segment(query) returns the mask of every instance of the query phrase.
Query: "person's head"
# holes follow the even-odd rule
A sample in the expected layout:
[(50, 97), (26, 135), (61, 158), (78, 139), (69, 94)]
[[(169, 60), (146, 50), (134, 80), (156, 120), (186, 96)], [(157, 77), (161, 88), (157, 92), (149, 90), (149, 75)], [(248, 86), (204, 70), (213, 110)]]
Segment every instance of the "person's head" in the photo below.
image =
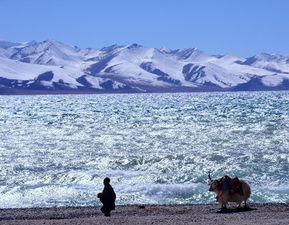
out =
[(110, 178), (106, 177), (103, 181), (104, 185), (108, 185), (110, 182)]

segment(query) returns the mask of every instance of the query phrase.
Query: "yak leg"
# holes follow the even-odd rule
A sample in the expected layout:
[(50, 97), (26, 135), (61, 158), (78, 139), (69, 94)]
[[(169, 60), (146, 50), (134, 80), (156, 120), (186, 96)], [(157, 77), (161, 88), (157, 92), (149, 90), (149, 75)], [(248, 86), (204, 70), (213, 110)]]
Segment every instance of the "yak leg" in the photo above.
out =
[(241, 208), (242, 202), (241, 200), (240, 202), (236, 202), (238, 203), (238, 207), (236, 208)]
[(246, 200), (244, 201), (245, 205), (244, 203), (244, 208), (248, 208), (248, 206)]

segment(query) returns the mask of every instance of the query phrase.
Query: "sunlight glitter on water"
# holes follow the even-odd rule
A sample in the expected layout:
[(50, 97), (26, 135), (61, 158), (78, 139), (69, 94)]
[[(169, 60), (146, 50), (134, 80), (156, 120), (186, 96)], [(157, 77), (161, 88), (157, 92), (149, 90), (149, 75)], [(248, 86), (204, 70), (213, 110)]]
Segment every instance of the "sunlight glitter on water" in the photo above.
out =
[(211, 203), (215, 200), (213, 194), (207, 191), (207, 170), (214, 170), (213, 176), (236, 175), (245, 179), (251, 184), (253, 191), (251, 202), (288, 202), (289, 196), (288, 185), (289, 158), (288, 154), (289, 144), (289, 92), (240, 92), (238, 93), (189, 93), (167, 94), (78, 95), (40, 96), (0, 96), (1, 107), (0, 116), (0, 134), (2, 140), (0, 144), (0, 180), (0, 207), (29, 207), (44, 206), (89, 205), (99, 204), (96, 199), (96, 194), (102, 190), (102, 179), (106, 176), (110, 176), (118, 197), (117, 204), (150, 203), (158, 204), (167, 203)]

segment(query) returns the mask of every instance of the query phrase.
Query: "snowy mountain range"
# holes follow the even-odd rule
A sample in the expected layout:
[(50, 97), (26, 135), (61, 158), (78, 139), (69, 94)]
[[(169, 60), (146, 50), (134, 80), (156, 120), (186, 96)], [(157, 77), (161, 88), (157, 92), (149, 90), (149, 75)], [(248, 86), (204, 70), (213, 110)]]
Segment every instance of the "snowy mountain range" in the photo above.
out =
[(33, 42), (14, 43), (6, 41), (0, 41), (0, 94), (67, 93), (102, 93), (157, 92), (204, 91), (268, 90), (289, 90), (289, 55), (268, 54), (264, 53), (247, 58), (231, 55), (209, 55), (196, 48), (176, 49), (178, 50), (150, 48), (135, 44), (122, 46), (114, 45), (100, 49), (72, 47), (55, 40), (48, 40), (41, 42)]

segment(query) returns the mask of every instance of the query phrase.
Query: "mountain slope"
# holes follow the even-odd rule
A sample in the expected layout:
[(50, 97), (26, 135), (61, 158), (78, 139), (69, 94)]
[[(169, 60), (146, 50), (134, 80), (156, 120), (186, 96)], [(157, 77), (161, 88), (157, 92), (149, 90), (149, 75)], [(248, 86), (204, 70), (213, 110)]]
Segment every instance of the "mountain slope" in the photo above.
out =
[(123, 46), (114, 45), (100, 49), (85, 49), (69, 46), (55, 40), (48, 40), (41, 42), (33, 42), (14, 43), (0, 40), (0, 91), (7, 93), (17, 90), (21, 92), (27, 90), (43, 90), (49, 92), (58, 92), (64, 90), (68, 93), (73, 92), (166, 92), (189, 91), (252, 90), (280, 90), (289, 89), (289, 55), (259, 54), (249, 58), (244, 58), (232, 55), (211, 56), (195, 48), (171, 50), (164, 48), (160, 49), (150, 48), (135, 44)]

